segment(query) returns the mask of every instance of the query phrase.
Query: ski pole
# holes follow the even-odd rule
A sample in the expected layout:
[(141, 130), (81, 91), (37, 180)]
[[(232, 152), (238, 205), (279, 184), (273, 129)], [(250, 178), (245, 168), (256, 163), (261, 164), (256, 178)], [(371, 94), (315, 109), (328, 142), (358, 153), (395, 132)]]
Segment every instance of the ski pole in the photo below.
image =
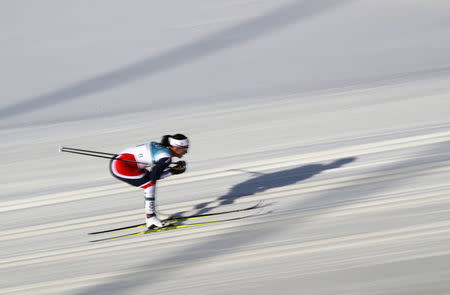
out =
[(87, 150), (74, 148), (66, 147), (60, 147), (60, 151), (63, 152), (69, 152), (69, 150), (71, 151), (84, 152), (96, 154), (100, 154), (114, 156), (118, 156), (118, 154), (109, 153), (96, 151)]
[[(79, 149), (60, 147), (59, 150), (61, 152), (65, 152), (83, 155), (108, 159), (114, 160), (118, 160), (126, 162), (130, 162), (140, 164), (142, 164), (148, 167), (152, 166), (147, 163), (130, 160), (118, 158), (114, 158), (120, 155), (118, 154), (107, 153), (101, 152), (91, 151)], [(103, 156), (105, 155), (111, 155), (109, 156)]]

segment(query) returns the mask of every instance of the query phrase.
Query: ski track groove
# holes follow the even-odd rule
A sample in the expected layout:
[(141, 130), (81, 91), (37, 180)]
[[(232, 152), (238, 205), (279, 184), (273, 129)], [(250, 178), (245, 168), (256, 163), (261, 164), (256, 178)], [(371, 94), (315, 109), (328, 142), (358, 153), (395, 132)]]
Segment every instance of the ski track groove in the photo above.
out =
[[(428, 236), (438, 236), (450, 232), (449, 221), (417, 226), (409, 226), (399, 229), (351, 235), (343, 237), (331, 238), (313, 241), (267, 247), (260, 249), (254, 249), (215, 256), (210, 262), (216, 267), (232, 266), (237, 261), (249, 263), (256, 263), (271, 258), (288, 258), (298, 255), (310, 255), (315, 253), (377, 245), (408, 240), (412, 238), (424, 238)], [(397, 253), (392, 252), (367, 255), (350, 259), (337, 259), (332, 263), (328, 261), (316, 262), (312, 268), (304, 270), (304, 266), (307, 261), (303, 260), (302, 267), (288, 270), (286, 274), (298, 275), (301, 269), (301, 275), (308, 275), (355, 268), (371, 265), (375, 265), (441, 256), (450, 254), (450, 250), (445, 250), (429, 253), (414, 253), (415, 250), (401, 250)], [(147, 271), (147, 268), (136, 268), (132, 270), (119, 271), (83, 276), (65, 280), (60, 280), (0, 289), (0, 294), (28, 291), (41, 288), (57, 288), (51, 292), (84, 287), (100, 283), (104, 280), (128, 274), (135, 274)], [(152, 271), (161, 271), (175, 267), (184, 262), (180, 262), (157, 267)], [(393, 254), (405, 254), (396, 258), (374, 260), (368, 258), (396, 256)]]
[[(234, 225), (239, 226), (242, 224), (238, 221), (225, 224), (207, 226), (191, 231), (187, 229), (176, 234), (172, 234), (169, 238), (160, 233), (159, 235), (153, 234), (151, 242), (145, 238), (146, 235), (111, 242), (109, 241), (96, 245), (91, 245), (74, 248), (44, 252), (36, 254), (17, 256), (10, 258), (0, 260), (0, 269), (6, 268), (12, 266), (27, 265), (35, 263), (39, 263), (73, 257), (98, 254), (103, 254), (107, 252), (138, 247), (150, 243), (153, 245), (176, 242), (176, 241), (193, 239), (195, 234), (198, 238), (213, 234), (220, 229), (219, 233), (223, 233), (225, 229), (233, 230)], [(353, 204), (341, 206), (337, 209), (321, 208), (309, 210), (303, 215), (296, 215), (296, 219), (319, 214), (322, 218), (327, 217), (335, 217), (360, 214), (366, 214), (370, 212), (392, 210), (399, 208), (416, 207), (437, 203), (441, 203), (447, 200), (449, 190), (445, 190), (432, 193), (423, 193), (411, 198), (409, 196), (397, 199), (375, 200), (375, 201), (362, 204)], [(246, 225), (264, 224), (264, 221), (257, 219), (253, 219), (253, 221), (246, 221)], [(284, 220), (279, 211), (277, 220)], [(444, 226), (450, 226), (450, 221), (446, 221)], [(323, 214), (323, 210), (328, 211)], [(397, 203), (395, 206), (391, 203)]]
[[(428, 174), (440, 172), (445, 172), (450, 170), (450, 161), (444, 162), (427, 164), (418, 166), (426, 169), (408, 172), (411, 168), (405, 168), (389, 170), (384, 171), (383, 176), (376, 176), (380, 173), (371, 173), (354, 176), (347, 176), (339, 178), (334, 178), (330, 180), (322, 180), (316, 181), (306, 184), (301, 183), (284, 188), (273, 189), (255, 196), (247, 196), (235, 201), (235, 204), (270, 200), (303, 194), (354, 186), (369, 184), (383, 181)], [(106, 215), (59, 222), (48, 224), (10, 230), (0, 231), (0, 241), (52, 233), (89, 227), (129, 221), (136, 221), (136, 217), (142, 210), (131, 210), (131, 211), (115, 213)], [(191, 206), (194, 206), (200, 202), (208, 202), (213, 204), (216, 200), (213, 198), (183, 202), (161, 207), (162, 211), (172, 208), (183, 211), (189, 210)], [(443, 167), (434, 167), (438, 165)]]
[[(179, 179), (163, 181), (159, 186), (175, 185), (185, 183), (237, 175), (245, 173), (241, 171), (234, 171), (240, 169), (251, 169), (255, 172), (292, 166), (296, 164), (305, 164), (305, 159), (310, 163), (321, 161), (330, 160), (342, 157), (356, 156), (387, 151), (391, 151), (411, 147), (417, 147), (425, 145), (450, 141), (450, 132), (437, 132), (432, 134), (422, 135), (384, 141), (341, 148), (336, 149), (278, 158), (269, 160), (262, 160), (255, 162), (231, 166), (224, 169), (211, 169), (192, 173), (188, 176)], [(0, 212), (4, 212), (35, 207), (100, 197), (115, 194), (133, 191), (133, 188), (125, 186), (122, 184), (115, 184), (103, 186), (83, 189), (74, 191), (50, 194), (26, 199), (0, 202)]]

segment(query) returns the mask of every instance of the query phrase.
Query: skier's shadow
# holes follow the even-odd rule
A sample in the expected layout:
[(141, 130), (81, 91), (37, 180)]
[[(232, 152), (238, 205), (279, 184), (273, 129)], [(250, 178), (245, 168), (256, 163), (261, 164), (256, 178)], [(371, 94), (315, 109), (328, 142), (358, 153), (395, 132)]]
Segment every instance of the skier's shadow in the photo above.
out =
[[(257, 176), (232, 187), (228, 193), (220, 197), (216, 201), (202, 203), (195, 206), (195, 209), (199, 210), (197, 214), (203, 214), (217, 207), (234, 203), (234, 201), (242, 197), (251, 195), (265, 191), (269, 189), (291, 185), (310, 178), (326, 170), (335, 169), (352, 162), (356, 160), (356, 157), (345, 158), (339, 159), (329, 164), (313, 164), (267, 174), (259, 173), (248, 171), (247, 172), (257, 175)], [(217, 205), (213, 207), (207, 207), (212, 204)]]

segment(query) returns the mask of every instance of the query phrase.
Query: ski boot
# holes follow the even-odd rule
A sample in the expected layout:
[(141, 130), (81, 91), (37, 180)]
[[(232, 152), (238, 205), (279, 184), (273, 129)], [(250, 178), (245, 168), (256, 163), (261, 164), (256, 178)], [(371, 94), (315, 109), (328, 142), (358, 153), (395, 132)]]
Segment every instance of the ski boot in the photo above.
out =
[(146, 223), (147, 229), (151, 230), (149, 229), (161, 228), (164, 226), (162, 221), (154, 214), (146, 214)]

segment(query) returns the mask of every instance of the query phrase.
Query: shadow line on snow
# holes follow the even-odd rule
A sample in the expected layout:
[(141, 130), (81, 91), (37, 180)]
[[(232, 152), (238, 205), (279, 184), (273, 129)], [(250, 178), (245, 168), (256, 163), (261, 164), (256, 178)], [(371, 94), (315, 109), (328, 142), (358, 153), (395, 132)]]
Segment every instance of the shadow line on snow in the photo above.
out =
[(147, 58), (109, 72), (86, 80), (80, 81), (66, 87), (34, 97), (4, 108), (0, 110), (0, 118), (4, 119), (33, 111), (64, 102), (78, 99), (84, 96), (112, 89), (126, 84), (185, 64), (213, 54), (217, 52), (258, 38), (266, 34), (274, 32), (284, 27), (316, 15), (333, 7), (346, 3), (348, 1), (326, 0), (320, 0), (308, 1), (293, 1), (265, 14), (226, 29), (208, 35), (200, 39), (173, 49), (159, 55)]

